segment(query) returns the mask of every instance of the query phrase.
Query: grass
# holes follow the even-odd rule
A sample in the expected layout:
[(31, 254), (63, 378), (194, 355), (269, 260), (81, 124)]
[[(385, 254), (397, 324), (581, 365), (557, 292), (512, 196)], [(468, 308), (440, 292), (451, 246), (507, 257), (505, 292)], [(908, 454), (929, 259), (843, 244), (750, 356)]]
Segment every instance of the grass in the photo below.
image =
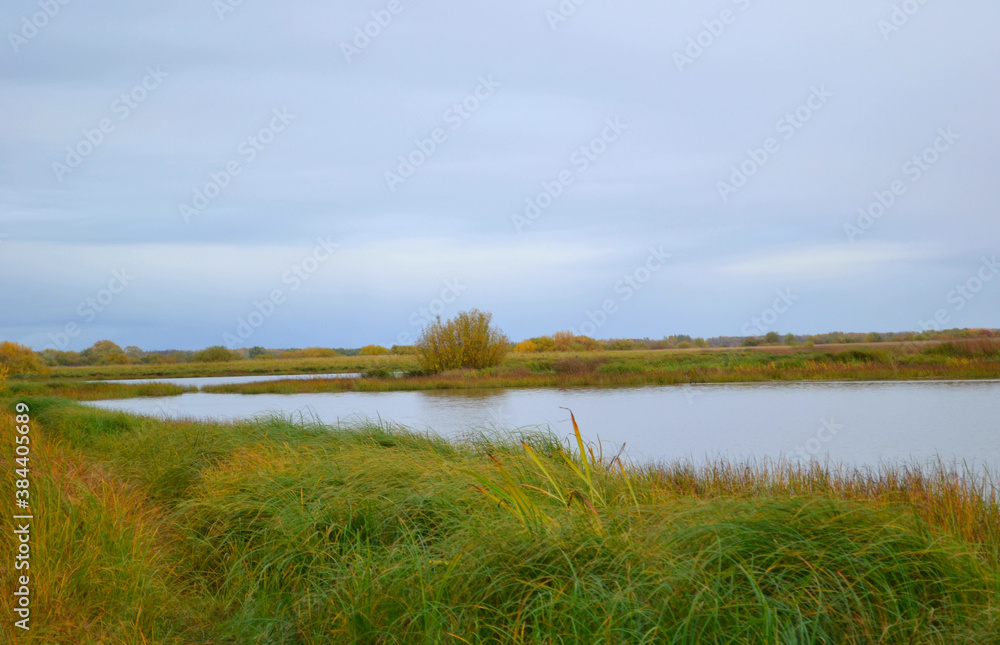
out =
[(1000, 343), (990, 343), (988, 347), (948, 344), (927, 346), (918, 351), (851, 348), (838, 351), (797, 349), (793, 351), (757, 350), (702, 351), (596, 352), (585, 354), (561, 354), (513, 355), (503, 366), (481, 370), (458, 370), (431, 376), (410, 375), (402, 378), (321, 379), (207, 386), (203, 391), (251, 394), (271, 393), (282, 394), (318, 392), (424, 390), (477, 388), (610, 387), (696, 383), (832, 380), (846, 381), (981, 379), (1000, 378)]
[(348, 372), (361, 372), (374, 368), (381, 368), (390, 371), (402, 371), (415, 369), (417, 364), (415, 357), (406, 355), (384, 355), (380, 356), (343, 356), (324, 358), (286, 359), (249, 359), (227, 362), (201, 362), (166, 364), (142, 364), (53, 367), (47, 377), (55, 379), (118, 379), (166, 377), (180, 378), (188, 377), (295, 374), (310, 374)]
[[(714, 463), (636, 466), (580, 442), (539, 434), (505, 438), (477, 436), (451, 442), (380, 424), (327, 428), (301, 420), (274, 418), (231, 424), (173, 422), (87, 408), (66, 399), (28, 395), (32, 413), (32, 499), (40, 510), (33, 535), (36, 617), (30, 643), (725, 643), (932, 644), (1000, 643), (1000, 515), (992, 482), (942, 468), (932, 472), (901, 467), (839, 472), (818, 465)], [(545, 521), (527, 521), (503, 495), (516, 494)], [(1, 569), (3, 612), (10, 616), (12, 570)], [(9, 512), (0, 519), (4, 553), (11, 553)], [(11, 459), (3, 459), (4, 490), (13, 490)], [(11, 428), (12, 397), (5, 399), (0, 425)], [(0, 628), (11, 639), (11, 620)]]
[(163, 383), (127, 384), (55, 380), (12, 380), (7, 383), (6, 395), (19, 397), (30, 396), (48, 396), (68, 398), (83, 401), (145, 397), (159, 397), (180, 395), (184, 393), (198, 391), (196, 387), (175, 385)]
[[(242, 360), (225, 363), (195, 363), (164, 365), (121, 365), (54, 368), (46, 378), (51, 382), (135, 378), (304, 374), (359, 372), (369, 377), (362, 380), (339, 379), (283, 381), (210, 387), (205, 391), (241, 393), (278, 393), (415, 390), (477, 388), (609, 387), (695, 383), (825, 380), (863, 381), (882, 380), (979, 379), (1000, 378), (1000, 339), (978, 339), (948, 342), (856, 344), (815, 347), (792, 347), (776, 346), (730, 349), (523, 353), (511, 353), (499, 367), (479, 370), (457, 370), (431, 376), (419, 376), (415, 356), (365, 356), (301, 359)], [(392, 378), (395, 373), (408, 374), (403, 378)], [(67, 391), (68, 396), (80, 398), (75, 392)]]

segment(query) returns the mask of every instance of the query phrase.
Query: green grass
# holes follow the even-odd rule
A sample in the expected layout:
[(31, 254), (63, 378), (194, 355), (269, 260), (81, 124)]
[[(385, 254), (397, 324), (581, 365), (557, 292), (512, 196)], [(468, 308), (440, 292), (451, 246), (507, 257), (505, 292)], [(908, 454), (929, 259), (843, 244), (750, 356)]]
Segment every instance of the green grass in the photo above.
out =
[[(287, 381), (211, 387), (205, 391), (244, 393), (287, 393), (355, 390), (374, 391), (474, 388), (579, 387), (608, 387), (694, 383), (757, 382), (761, 381), (983, 379), (1000, 378), (1000, 340), (984, 339), (946, 342), (833, 345), (812, 348), (775, 346), (730, 349), (520, 353), (511, 353), (501, 366), (480, 370), (461, 370), (430, 376), (418, 376), (415, 356), (366, 356), (300, 359), (243, 360), (224, 363), (193, 363), (166, 365), (121, 365), (54, 368), (47, 378), (51, 381), (77, 381), (93, 379), (303, 374), (359, 372), (371, 377), (360, 381), (343, 379)], [(392, 373), (408, 373), (407, 378), (391, 378)]]
[[(382, 425), (326, 428), (302, 420), (276, 418), (232, 424), (173, 422), (92, 409), (59, 398), (32, 396), (32, 494), (41, 508), (35, 536), (37, 621), (30, 642), (115, 643), (857, 643), (1000, 643), (1000, 511), (988, 483), (961, 473), (894, 468), (834, 474), (817, 466), (730, 464), (639, 466), (624, 464), (548, 435), (472, 437), (453, 443)], [(507, 502), (495, 503), (477, 489), (516, 492), (546, 520), (529, 522)], [(0, 521), (4, 549), (11, 549), (9, 512)], [(13, 490), (10, 459), (4, 459), (4, 490)], [(590, 506), (560, 499), (583, 493)], [(4, 567), (0, 576), (6, 591), (13, 572)], [(1, 602), (8, 616), (11, 594), (4, 591)], [(13, 425), (5, 411), (0, 424)]]
[(68, 367), (53, 367), (48, 377), (56, 379), (119, 379), (165, 377), (179, 378), (186, 377), (334, 373), (341, 372), (361, 372), (373, 368), (380, 368), (392, 371), (415, 370), (417, 363), (415, 357), (404, 355), (383, 355), (379, 356), (342, 356), (326, 358), (288, 359), (249, 359), (227, 362), (201, 362), (166, 364), (101, 365)]
[(70, 398), (76, 400), (87, 401), (109, 399), (121, 399), (143, 397), (158, 397), (179, 395), (184, 393), (197, 391), (197, 387), (183, 386), (162, 383), (128, 384), (76, 381), (45, 379), (47, 380), (12, 380), (7, 382), (6, 395), (14, 397), (37, 396), (48, 396)]
[[(932, 346), (926, 351), (906, 353), (898, 350), (848, 348), (835, 352), (798, 350), (786, 352), (753, 350), (707, 351), (594, 352), (585, 354), (514, 354), (502, 366), (480, 370), (458, 370), (430, 376), (408, 376), (400, 378), (328, 379), (289, 380), (204, 387), (205, 392), (253, 394), (286, 394), (311, 392), (424, 390), (477, 388), (612, 387), (698, 383), (831, 380), (846, 381), (959, 379), (1000, 379), (1000, 354), (991, 352), (962, 353), (961, 348)], [(385, 374), (373, 371), (375, 377)]]

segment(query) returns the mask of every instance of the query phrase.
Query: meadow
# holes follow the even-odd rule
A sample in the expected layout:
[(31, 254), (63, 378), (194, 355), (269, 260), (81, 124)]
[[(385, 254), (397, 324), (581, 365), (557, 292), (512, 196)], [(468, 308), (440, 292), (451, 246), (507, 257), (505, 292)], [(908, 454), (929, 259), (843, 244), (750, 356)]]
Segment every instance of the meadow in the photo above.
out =
[[(843, 344), (808, 347), (771, 346), (736, 348), (569, 352), (509, 353), (501, 365), (482, 369), (453, 370), (431, 375), (421, 374), (415, 355), (349, 356), (297, 359), (253, 359), (214, 363), (103, 365), (53, 368), (45, 377), (50, 382), (140, 378), (343, 373), (360, 373), (368, 377), (360, 380), (330, 379), (293, 380), (207, 387), (204, 391), (254, 394), (347, 391), (382, 391), (465, 388), (563, 387), (610, 387), (696, 383), (822, 380), (863, 380), (1000, 379), (1000, 339), (911, 343)], [(38, 377), (13, 378), (11, 383), (30, 382)]]
[(364, 370), (364, 379), (316, 379), (223, 385), (204, 387), (205, 392), (256, 394), (267, 393), (282, 394), (350, 391), (383, 391), (492, 388), (585, 387), (618, 387), (696, 383), (716, 383), (826, 380), (853, 381), (964, 379), (1000, 379), (1000, 341), (975, 341), (970, 343), (955, 343), (886, 347), (755, 348), (712, 350), (605, 351), (576, 353), (554, 352), (531, 354), (510, 354), (504, 363), (493, 368), (454, 370), (427, 376), (411, 370), (398, 375), (386, 368), (374, 367)]
[[(32, 563), (36, 623), (22, 643), (654, 643), (939, 644), (1000, 642), (1000, 515), (993, 482), (944, 468), (928, 471), (899, 465), (863, 471), (779, 463), (632, 464), (623, 456), (602, 454), (586, 442), (586, 419), (580, 435), (473, 436), (450, 442), (382, 424), (324, 428), (300, 419), (271, 418), (228, 424), (165, 421), (87, 408), (69, 399), (6, 391), (1, 402), (0, 427), (11, 428), (14, 400), (28, 403), (32, 420), (31, 499), (35, 516)], [(11, 616), (13, 570), (3, 567), (0, 605)], [(5, 512), (0, 520), (4, 553), (12, 553), (12, 518)], [(12, 459), (3, 459), (4, 490), (14, 490)], [(12, 620), (4, 620), (2, 633), (13, 642)]]

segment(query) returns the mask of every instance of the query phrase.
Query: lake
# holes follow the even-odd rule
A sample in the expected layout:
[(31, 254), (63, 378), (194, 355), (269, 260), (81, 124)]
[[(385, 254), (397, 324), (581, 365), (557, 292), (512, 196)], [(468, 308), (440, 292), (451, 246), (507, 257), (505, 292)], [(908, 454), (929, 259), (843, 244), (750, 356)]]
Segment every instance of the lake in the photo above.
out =
[(179, 396), (91, 402), (96, 407), (156, 416), (229, 420), (271, 413), (309, 415), (331, 425), (368, 417), (453, 437), (476, 431), (547, 427), (563, 438), (573, 433), (566, 407), (572, 409), (586, 439), (605, 442), (606, 449), (626, 443), (626, 453), (635, 461), (715, 458), (825, 460), (861, 466), (890, 462), (926, 463), (937, 458), (986, 466), (1000, 472), (1000, 381), (924, 381), (920, 382), (715, 384), (604, 389), (534, 389), (256, 395), (190, 393)]

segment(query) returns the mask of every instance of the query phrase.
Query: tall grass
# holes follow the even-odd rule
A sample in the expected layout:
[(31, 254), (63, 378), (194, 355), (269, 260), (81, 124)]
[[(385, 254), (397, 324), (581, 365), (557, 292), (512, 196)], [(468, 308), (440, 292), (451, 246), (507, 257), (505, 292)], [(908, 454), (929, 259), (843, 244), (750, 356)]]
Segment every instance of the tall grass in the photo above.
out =
[[(30, 397), (37, 441), (33, 477), (46, 512), (36, 531), (40, 601), (35, 642), (392, 643), (998, 643), (1000, 514), (992, 482), (946, 468), (858, 471), (789, 464), (630, 465), (622, 456), (603, 455), (577, 434), (565, 442), (546, 434), (449, 442), (376, 423), (328, 429), (304, 419), (271, 418), (233, 424), (171, 422), (85, 408), (59, 399)], [(497, 491), (517, 488), (549, 519), (540, 531), (475, 488)], [(4, 459), (4, 485), (10, 490), (10, 461)], [(569, 500), (575, 490), (590, 504)]]
[(526, 365), (510, 365), (500, 369), (454, 371), (432, 376), (411, 375), (399, 378), (331, 379), (284, 380), (203, 387), (205, 392), (252, 394), (280, 394), (355, 391), (373, 392), (452, 389), (507, 388), (629, 387), (647, 385), (669, 385), (691, 383), (731, 383), (789, 381), (857, 381), (991, 379), (1000, 378), (1000, 360), (961, 357), (939, 356), (934, 359), (880, 362), (877, 355), (865, 353), (858, 355), (825, 355), (761, 360), (761, 355), (752, 355), (717, 365), (716, 356), (710, 355), (701, 363), (694, 361), (603, 360), (559, 359), (552, 361), (535, 361)]
[(16, 380), (7, 382), (7, 395), (13, 397), (36, 396), (46, 396), (70, 398), (81, 401), (88, 401), (106, 399), (124, 399), (129, 398), (174, 396), (189, 392), (197, 391), (196, 387), (184, 386), (162, 383), (128, 384), (96, 382), (53, 380)]

